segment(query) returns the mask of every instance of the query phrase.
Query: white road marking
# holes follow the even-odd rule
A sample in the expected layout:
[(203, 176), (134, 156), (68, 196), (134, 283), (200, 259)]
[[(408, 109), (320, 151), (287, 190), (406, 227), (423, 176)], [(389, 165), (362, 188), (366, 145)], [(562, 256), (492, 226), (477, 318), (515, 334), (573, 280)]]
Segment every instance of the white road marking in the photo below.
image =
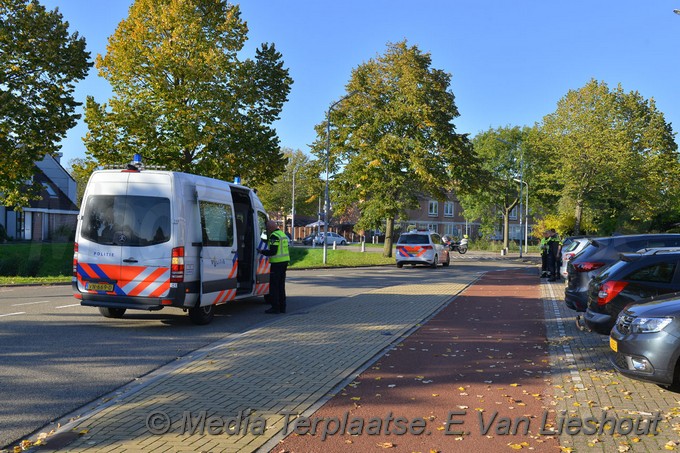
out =
[(23, 303), (13, 304), (10, 306), (20, 306), (37, 304), (47, 303), (51, 302), (46, 300), (44, 301), (29, 302)]
[(60, 306), (54, 307), (57, 309), (66, 308), (70, 307), (81, 306), (79, 303), (77, 304), (72, 304)]
[(0, 317), (4, 317), (18, 315), (24, 314), (27, 312), (17, 312), (15, 313), (1, 314)]

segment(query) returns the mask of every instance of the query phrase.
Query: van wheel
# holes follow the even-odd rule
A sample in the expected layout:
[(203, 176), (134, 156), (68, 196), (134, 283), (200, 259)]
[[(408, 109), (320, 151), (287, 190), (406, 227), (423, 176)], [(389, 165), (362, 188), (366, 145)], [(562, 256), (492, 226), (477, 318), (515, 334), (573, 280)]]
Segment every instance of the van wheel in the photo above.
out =
[(201, 306), (188, 309), (189, 316), (191, 320), (194, 324), (200, 325), (204, 325), (209, 324), (212, 320), (214, 316), (215, 312), (215, 305), (208, 305), (206, 306)]
[(403, 267), (403, 263), (399, 262), (397, 263), (396, 264), (397, 268), (401, 268)]
[(117, 308), (99, 307), (100, 314), (105, 317), (108, 318), (122, 318), (127, 309), (122, 308)]
[(443, 264), (444, 267), (448, 267), (450, 264), (450, 255), (447, 254), (447, 258), (445, 262)]
[(438, 264), (438, 257), (439, 256), (435, 255), (433, 261), (431, 265), (432, 268), (436, 269)]

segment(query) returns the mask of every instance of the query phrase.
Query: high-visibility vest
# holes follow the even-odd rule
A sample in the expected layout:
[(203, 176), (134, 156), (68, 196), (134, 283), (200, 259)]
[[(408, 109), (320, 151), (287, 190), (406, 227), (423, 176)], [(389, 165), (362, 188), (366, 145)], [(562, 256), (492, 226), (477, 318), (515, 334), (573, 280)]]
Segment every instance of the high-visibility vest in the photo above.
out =
[(270, 263), (276, 263), (289, 262), (290, 260), (289, 254), (288, 239), (286, 235), (280, 230), (276, 230), (272, 232), (269, 238), (269, 242), (270, 246), (276, 246), (277, 250), (276, 254), (269, 257)]

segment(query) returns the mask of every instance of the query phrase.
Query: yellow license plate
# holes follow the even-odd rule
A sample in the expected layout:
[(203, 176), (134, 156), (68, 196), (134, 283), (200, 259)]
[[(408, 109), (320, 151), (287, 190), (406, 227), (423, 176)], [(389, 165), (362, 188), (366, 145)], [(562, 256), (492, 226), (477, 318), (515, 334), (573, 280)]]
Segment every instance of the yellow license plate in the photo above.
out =
[(609, 341), (610, 345), (610, 347), (614, 352), (618, 352), (617, 347), (618, 349), (617, 341), (614, 339), (610, 337)]
[(89, 282), (85, 285), (87, 290), (98, 291), (113, 291), (114, 284), (110, 283), (95, 283)]

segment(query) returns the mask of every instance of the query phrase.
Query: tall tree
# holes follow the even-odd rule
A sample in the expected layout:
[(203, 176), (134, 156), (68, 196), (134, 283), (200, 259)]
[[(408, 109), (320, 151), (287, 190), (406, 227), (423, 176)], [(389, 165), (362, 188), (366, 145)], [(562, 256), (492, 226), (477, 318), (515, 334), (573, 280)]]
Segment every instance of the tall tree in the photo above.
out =
[(136, 0), (130, 9), (128, 18), (121, 22), (109, 40), (106, 56), (97, 55), (96, 63), (100, 75), (111, 83), (114, 94), (107, 104), (99, 104), (91, 97), (87, 98), (86, 119), (89, 129), (85, 142), (88, 153), (101, 163), (121, 163), (129, 160), (134, 153), (142, 153), (147, 163), (229, 180), (239, 175), (251, 186), (283, 170), (285, 162), (273, 124), (277, 120), (288, 95), (292, 81), (274, 44), (262, 44), (256, 51), (255, 59), (240, 60), (238, 55), (247, 40), (248, 25), (242, 20), (239, 7), (225, 0)]
[(530, 155), (524, 142), (529, 132), (527, 128), (523, 129), (516, 126), (493, 129), (480, 133), (472, 140), (475, 152), (480, 159), (483, 175), (484, 185), (473, 192), (458, 197), (468, 218), (475, 218), (480, 220), (481, 230), (485, 235), (494, 233), (498, 225), (498, 214), (500, 213), (503, 224), (503, 247), (507, 249), (509, 242), (509, 220), (511, 212), (519, 203), (520, 184), (517, 179), (526, 181), (532, 167)]
[(320, 179), (318, 162), (310, 160), (308, 156), (301, 151), (284, 148), (284, 156), (287, 160), (284, 173), (257, 186), (259, 196), (268, 212), (275, 213), (284, 218), (292, 213), (293, 197), (293, 186), (295, 190), (295, 214), (308, 215), (314, 214), (318, 211), (317, 203), (322, 194), (323, 187)]
[(45, 154), (54, 154), (60, 147), (59, 143), (69, 129), (75, 126), (80, 116), (74, 112), (79, 103), (74, 100), (73, 94), (75, 83), (85, 77), (91, 65), (85, 42), (77, 33), (69, 34), (69, 26), (57, 9), (48, 11), (36, 1), (16, 0), (0, 0), (0, 199), (3, 205), (24, 206), (38, 194), (36, 190), (27, 190), (26, 183), (34, 175), (34, 163), (42, 159)]
[[(465, 189), (474, 179), (476, 163), (471, 146), (465, 135), (456, 134), (453, 121), (459, 114), (449, 87), (451, 75), (431, 67), (431, 55), (403, 42), (388, 44), (386, 53), (368, 61), (353, 70), (347, 89), (348, 94), (344, 100), (336, 102), (330, 113), (331, 132), (327, 138), (327, 121), (316, 126), (318, 138), (312, 148), (322, 161), (328, 158), (331, 172), (335, 173), (332, 181), (334, 202), (337, 209), (343, 210), (359, 200), (360, 218), (358, 228), (373, 229), (386, 222), (385, 256), (391, 256), (393, 227), (395, 219), (405, 214), (407, 209), (417, 207), (418, 194), (444, 199), (446, 191), (454, 188)], [(330, 140), (330, 155), (326, 156), (328, 144)]]
[(612, 229), (626, 221), (648, 221), (662, 209), (667, 209), (678, 202), (678, 176), (680, 169), (677, 148), (671, 127), (653, 101), (644, 99), (638, 92), (625, 93), (620, 85), (613, 91), (603, 82), (592, 80), (579, 90), (571, 90), (558, 103), (556, 111), (546, 116), (540, 126), (540, 145), (548, 157), (543, 179), (552, 181), (553, 189), (564, 199), (572, 200), (575, 220), (574, 234), (579, 234), (584, 210), (589, 207), (596, 208), (601, 214), (600, 223)]

